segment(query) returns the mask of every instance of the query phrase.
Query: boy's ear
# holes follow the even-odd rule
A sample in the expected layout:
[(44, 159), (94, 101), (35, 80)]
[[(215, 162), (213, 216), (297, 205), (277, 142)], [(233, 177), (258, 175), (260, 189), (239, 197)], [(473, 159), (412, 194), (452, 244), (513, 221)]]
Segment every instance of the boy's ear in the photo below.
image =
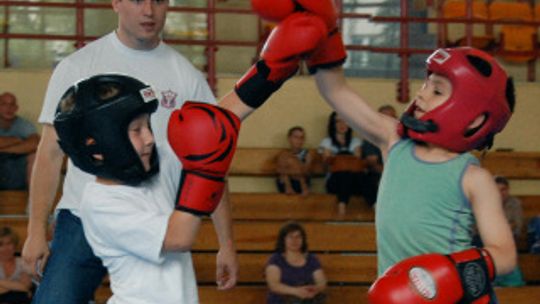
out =
[(481, 114), (483, 115), (479, 115), (469, 126), (469, 129), (475, 129), (479, 127), (483, 124), (486, 119), (486, 114)]
[(476, 117), (474, 121), (469, 124), (467, 131), (465, 135), (466, 136), (470, 136), (474, 134), (485, 122), (487, 118), (487, 116), (486, 114), (482, 114), (477, 117)]
[[(94, 138), (93, 138), (90, 137), (85, 140), (85, 145), (87, 146), (91, 146), (96, 144), (96, 142)], [(103, 161), (103, 155), (101, 154), (92, 154), (92, 157), (96, 160)]]

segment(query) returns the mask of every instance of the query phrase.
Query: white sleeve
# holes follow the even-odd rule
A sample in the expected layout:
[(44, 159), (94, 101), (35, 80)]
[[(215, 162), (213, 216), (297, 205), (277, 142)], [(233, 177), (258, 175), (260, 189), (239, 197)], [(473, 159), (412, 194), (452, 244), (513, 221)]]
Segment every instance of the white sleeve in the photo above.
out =
[(324, 150), (329, 150), (333, 152), (334, 151), (331, 140), (329, 137), (327, 137), (323, 139), (319, 145), (319, 146), (318, 152), (323, 154)]
[(96, 255), (101, 256), (110, 256), (133, 255), (154, 263), (160, 263), (164, 261), (161, 252), (171, 212), (160, 212), (159, 209), (149, 207), (149, 204), (155, 204), (155, 202), (147, 200), (147, 196), (141, 195), (142, 192), (130, 192), (128, 187), (115, 187), (112, 191), (103, 187), (93, 187), (90, 183), (85, 189), (81, 211), (81, 217), (86, 236)]
[(67, 89), (80, 79), (80, 76), (77, 68), (68, 62), (70, 60), (63, 60), (56, 67), (49, 81), (41, 113), (38, 119), (40, 123), (52, 124), (54, 120), (56, 109), (60, 99)]
[(353, 153), (354, 153), (354, 150), (362, 145), (362, 140), (356, 137), (354, 137), (351, 139), (350, 148), (350, 152)]

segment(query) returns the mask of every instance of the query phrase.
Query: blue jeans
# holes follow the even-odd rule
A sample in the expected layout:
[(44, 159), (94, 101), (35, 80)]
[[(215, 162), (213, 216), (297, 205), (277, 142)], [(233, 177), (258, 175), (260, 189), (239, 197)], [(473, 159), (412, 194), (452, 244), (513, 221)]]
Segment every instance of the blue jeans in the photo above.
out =
[(107, 272), (100, 259), (95, 256), (86, 240), (84, 235), (81, 221), (68, 210), (61, 210), (57, 217), (54, 235), (51, 246), (51, 254), (45, 268), (42, 280), (38, 287), (32, 303), (39, 304), (85, 304), (93, 299), (95, 291), (101, 283)]

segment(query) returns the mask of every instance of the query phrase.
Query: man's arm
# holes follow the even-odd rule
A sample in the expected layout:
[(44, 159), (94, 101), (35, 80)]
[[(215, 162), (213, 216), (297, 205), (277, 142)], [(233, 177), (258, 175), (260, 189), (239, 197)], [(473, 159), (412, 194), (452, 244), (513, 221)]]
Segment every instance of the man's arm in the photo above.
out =
[(23, 247), (22, 255), (27, 268), (32, 276), (36, 276), (37, 271), (42, 272), (50, 252), (46, 237), (47, 233), (48, 219), (60, 180), (60, 173), (63, 161), (64, 155), (57, 142), (58, 138), (55, 130), (53, 126), (47, 124), (43, 126), (42, 137), (37, 149), (36, 158), (31, 180), (29, 197), (30, 207), (29, 223), (27, 228), (28, 232), (28, 236)]
[(22, 142), (22, 139), (14, 136), (0, 136), (0, 152), (4, 152), (2, 150), (10, 146), (12, 146), (18, 144)]
[(229, 197), (228, 184), (226, 184), (222, 198), (217, 208), (211, 216), (215, 229), (219, 244), (219, 250), (216, 257), (216, 280), (219, 290), (226, 290), (232, 288), (236, 285), (238, 272), (238, 263), (235, 244), (234, 241), (231, 208)]
[(27, 154), (35, 152), (38, 146), (39, 142), (39, 134), (33, 134), (25, 139), (18, 139), (18, 141), (12, 141), (12, 144), (3, 146), (1, 144), (0, 152), (4, 153), (19, 154)]

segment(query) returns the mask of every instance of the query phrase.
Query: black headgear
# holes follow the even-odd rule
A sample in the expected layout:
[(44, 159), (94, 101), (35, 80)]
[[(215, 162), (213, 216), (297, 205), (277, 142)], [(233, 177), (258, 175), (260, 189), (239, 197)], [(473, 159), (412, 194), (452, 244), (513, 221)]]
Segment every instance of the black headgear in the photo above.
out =
[[(128, 131), (128, 126), (132, 120), (141, 114), (152, 113), (156, 110), (158, 102), (151, 87), (131, 77), (115, 74), (104, 74), (94, 76), (76, 83), (65, 92), (57, 108), (54, 125), (59, 138), (59, 145), (77, 167), (86, 172), (98, 176), (118, 180), (128, 184), (135, 185), (157, 173), (159, 169), (157, 152), (154, 146), (150, 162), (150, 170), (146, 171), (129, 138)], [(103, 154), (103, 160), (96, 159), (93, 154)], [(93, 141), (89, 142), (90, 137)]]

